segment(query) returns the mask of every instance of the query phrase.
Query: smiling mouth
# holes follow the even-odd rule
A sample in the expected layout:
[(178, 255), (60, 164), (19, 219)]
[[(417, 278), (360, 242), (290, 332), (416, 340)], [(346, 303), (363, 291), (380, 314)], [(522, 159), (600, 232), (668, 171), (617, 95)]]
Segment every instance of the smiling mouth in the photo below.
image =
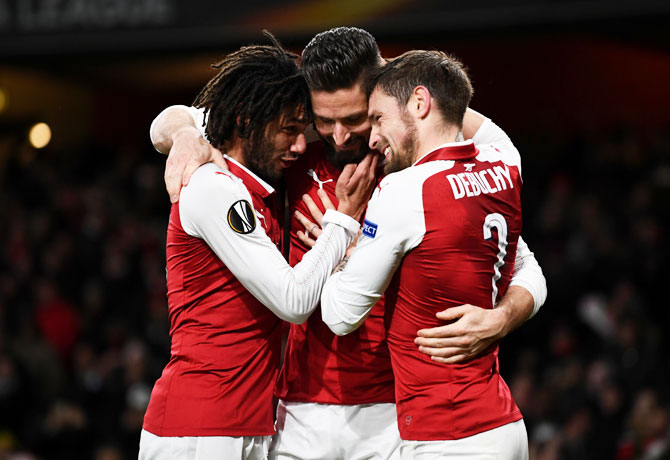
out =
[(279, 158), (282, 169), (285, 169), (289, 167), (298, 159), (298, 155), (285, 155), (280, 157)]
[(385, 146), (381, 151), (381, 153), (384, 157), (384, 163), (388, 162), (390, 157), (392, 153), (391, 147), (389, 146)]

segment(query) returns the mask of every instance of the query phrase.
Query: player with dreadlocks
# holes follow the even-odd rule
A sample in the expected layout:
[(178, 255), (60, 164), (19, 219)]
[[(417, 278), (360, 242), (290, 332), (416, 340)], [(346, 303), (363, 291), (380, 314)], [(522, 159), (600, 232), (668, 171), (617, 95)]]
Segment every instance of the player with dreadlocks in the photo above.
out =
[(309, 111), (309, 93), (293, 54), (287, 52), (273, 39), (273, 45), (245, 46), (214, 65), (220, 70), (197, 97), (194, 105), (206, 110), (206, 132), (214, 146), (224, 151), (227, 170), (211, 162), (200, 167), (183, 190), (180, 201), (172, 205), (167, 234), (167, 286), (172, 347), (170, 360), (154, 387), (144, 421), (140, 444), (139, 459), (265, 459), (273, 429), (272, 392), (278, 371), (282, 320), (301, 324), (316, 307), (322, 285), (359, 230), (359, 220), (374, 184), (376, 160), (371, 154), (357, 166), (349, 164), (337, 185), (339, 204), (337, 211), (330, 209), (323, 217), (324, 232), (314, 248), (296, 266), (290, 267), (280, 253), (281, 227), (273, 185), (284, 170), (305, 151), (304, 131)]

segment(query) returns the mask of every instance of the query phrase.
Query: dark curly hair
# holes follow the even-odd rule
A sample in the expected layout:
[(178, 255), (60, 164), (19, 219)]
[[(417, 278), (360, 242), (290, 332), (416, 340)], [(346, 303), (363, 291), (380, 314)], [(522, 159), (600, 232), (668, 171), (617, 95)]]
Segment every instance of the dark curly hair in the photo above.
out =
[(284, 113), (291, 113), (303, 106), (306, 116), (311, 113), (310, 99), (307, 84), (297, 63), (298, 56), (284, 49), (272, 34), (263, 30), (264, 35), (272, 41), (272, 45), (258, 45), (244, 46), (211, 66), (219, 70), (218, 74), (208, 82), (195, 99), (193, 106), (203, 108), (207, 117), (206, 133), (210, 142), (217, 148), (222, 148), (225, 142), (230, 141), (236, 132), (240, 138), (250, 140), (253, 146), (262, 141), (266, 126), (278, 119)]

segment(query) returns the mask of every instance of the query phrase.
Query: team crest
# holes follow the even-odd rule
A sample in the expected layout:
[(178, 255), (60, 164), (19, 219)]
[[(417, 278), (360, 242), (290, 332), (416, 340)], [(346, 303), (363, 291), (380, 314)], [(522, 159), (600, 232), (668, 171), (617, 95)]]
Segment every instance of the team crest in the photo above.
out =
[(256, 222), (254, 210), (248, 201), (244, 200), (239, 200), (231, 206), (228, 212), (228, 222), (230, 227), (236, 232), (240, 234), (247, 234), (252, 232), (256, 227)]

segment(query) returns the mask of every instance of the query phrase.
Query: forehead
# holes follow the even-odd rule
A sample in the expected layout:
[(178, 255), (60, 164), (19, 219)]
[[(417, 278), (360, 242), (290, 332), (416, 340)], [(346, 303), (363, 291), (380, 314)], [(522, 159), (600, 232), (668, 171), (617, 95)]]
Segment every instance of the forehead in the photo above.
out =
[(357, 84), (349, 88), (339, 89), (333, 92), (321, 91), (310, 91), (311, 96), (312, 106), (315, 115), (320, 117), (333, 119), (346, 118), (352, 115), (362, 112), (367, 112), (367, 99), (359, 84)]
[(399, 106), (398, 100), (394, 97), (387, 94), (377, 89), (374, 89), (370, 96), (369, 103), (369, 114), (380, 112), (386, 112), (394, 108), (398, 108)]

